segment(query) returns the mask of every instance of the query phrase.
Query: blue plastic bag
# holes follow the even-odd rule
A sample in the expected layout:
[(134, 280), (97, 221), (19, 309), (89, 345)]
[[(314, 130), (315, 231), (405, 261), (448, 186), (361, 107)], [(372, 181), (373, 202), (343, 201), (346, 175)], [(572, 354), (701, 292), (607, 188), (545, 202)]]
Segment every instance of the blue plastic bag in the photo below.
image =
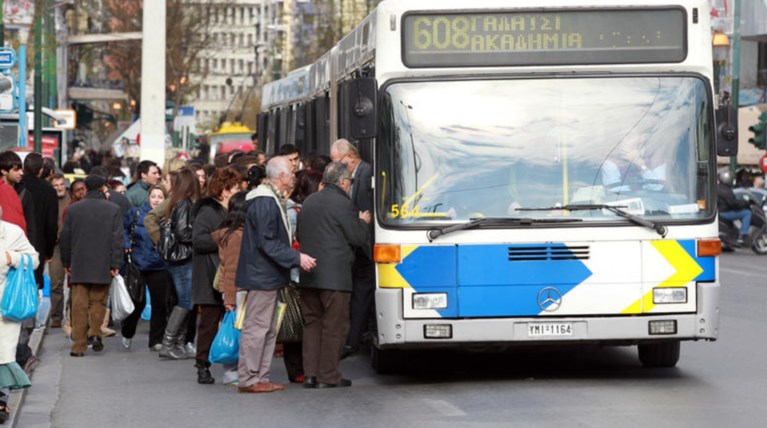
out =
[(21, 321), (25, 319), (35, 317), (38, 309), (38, 291), (34, 276), (34, 270), (31, 256), (23, 254), (20, 268), (10, 268), (8, 272), (6, 284), (0, 304), (0, 312), (3, 318), (14, 321)]
[(239, 347), (240, 331), (234, 328), (235, 315), (235, 311), (227, 311), (224, 316), (210, 349), (209, 356), (210, 363), (231, 364), (237, 363), (239, 358)]
[(145, 307), (141, 314), (141, 319), (149, 321), (151, 318), (151, 313), (152, 309), (151, 305), (150, 296), (148, 289), (148, 287), (145, 287), (146, 299)]

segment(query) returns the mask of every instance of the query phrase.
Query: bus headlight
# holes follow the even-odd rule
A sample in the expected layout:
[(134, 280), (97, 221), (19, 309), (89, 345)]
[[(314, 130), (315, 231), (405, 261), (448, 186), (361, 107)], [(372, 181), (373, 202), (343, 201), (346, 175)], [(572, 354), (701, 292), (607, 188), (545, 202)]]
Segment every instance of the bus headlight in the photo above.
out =
[(653, 288), (653, 304), (670, 304), (687, 303), (687, 288), (683, 287), (666, 287), (662, 288)]
[(446, 309), (448, 305), (447, 302), (447, 293), (416, 293), (412, 295), (412, 309)]

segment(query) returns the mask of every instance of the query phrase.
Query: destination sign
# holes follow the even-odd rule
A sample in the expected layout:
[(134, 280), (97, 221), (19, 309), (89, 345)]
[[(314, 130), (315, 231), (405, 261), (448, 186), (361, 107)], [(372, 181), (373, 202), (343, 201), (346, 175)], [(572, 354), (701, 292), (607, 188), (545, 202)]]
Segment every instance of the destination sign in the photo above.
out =
[(575, 10), (524, 12), (410, 13), (403, 17), (403, 63), (409, 67), (442, 67), (597, 64), (682, 62), (686, 57), (686, 14), (684, 9), (674, 7), (661, 9)]

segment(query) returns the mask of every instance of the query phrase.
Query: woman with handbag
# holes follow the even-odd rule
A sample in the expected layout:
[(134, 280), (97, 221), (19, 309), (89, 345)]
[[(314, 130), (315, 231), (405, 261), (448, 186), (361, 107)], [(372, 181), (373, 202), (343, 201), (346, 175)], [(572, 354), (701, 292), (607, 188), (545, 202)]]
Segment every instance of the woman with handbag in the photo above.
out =
[(185, 345), (186, 340), (187, 320), (193, 307), (192, 302), (192, 285), (193, 225), (192, 210), (193, 204), (200, 198), (199, 182), (194, 172), (187, 168), (180, 169), (173, 185), (173, 192), (170, 197), (167, 211), (160, 229), (160, 238), (158, 244), (158, 251), (168, 266), (177, 295), (178, 303), (172, 310), (167, 323), (159, 355), (163, 359), (180, 359), (189, 358)]
[(198, 201), (193, 208), (193, 261), (192, 302), (197, 306), (200, 317), (197, 333), (197, 349), (195, 359), (199, 384), (211, 384), (216, 382), (210, 373), (209, 351), (224, 313), (223, 301), (220, 294), (213, 287), (214, 278), (219, 265), (218, 246), (211, 236), (212, 232), (217, 229), (226, 216), (230, 198), (238, 192), (242, 176), (232, 167), (216, 169), (208, 184), (208, 196)]
[[(148, 199), (141, 207), (131, 209), (125, 216), (124, 223), (125, 248), (129, 258), (128, 262), (137, 268), (141, 285), (141, 293), (143, 294), (143, 283), (147, 286), (152, 303), (149, 336), (149, 349), (153, 351), (159, 351), (168, 316), (167, 308), (165, 304), (171, 292), (170, 276), (167, 271), (167, 265), (163, 260), (150, 239), (144, 226), (144, 219), (148, 212), (161, 204), (166, 199), (166, 192), (163, 186), (155, 185), (149, 188)], [(146, 299), (140, 299), (138, 302), (134, 301), (135, 309), (133, 313), (122, 322), (122, 345), (125, 350), (130, 349), (139, 320), (146, 304)], [(129, 265), (126, 269), (134, 269)]]
[[(10, 410), (7, 404), (10, 389), (28, 388), (31, 384), (27, 375), (16, 361), (16, 350), (21, 329), (20, 322), (5, 319), (0, 312), (0, 423), (4, 423), (10, 417)], [(23, 258), (25, 258), (34, 265), (30, 269), (37, 268), (39, 261), (38, 254), (28, 240), (24, 232), (20, 227), (2, 220), (2, 208), (0, 205), (0, 252), (2, 259), (0, 263), (0, 301), (6, 289), (8, 275), (10, 268), (20, 268)], [(23, 257), (27, 254), (31, 257)]]

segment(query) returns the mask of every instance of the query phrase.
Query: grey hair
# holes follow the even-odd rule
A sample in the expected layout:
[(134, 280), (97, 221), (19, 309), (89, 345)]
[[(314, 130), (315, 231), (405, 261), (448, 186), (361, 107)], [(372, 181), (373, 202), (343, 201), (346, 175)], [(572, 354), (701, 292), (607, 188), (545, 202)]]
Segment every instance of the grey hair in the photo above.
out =
[(359, 158), (359, 152), (355, 146), (346, 139), (340, 139), (334, 142), (331, 149), (335, 149), (341, 157), (345, 156), (349, 154), (356, 158)]
[(349, 176), (346, 163), (342, 162), (332, 162), (326, 166), (323, 175), (323, 183), (330, 184), (339, 185), (341, 179), (350, 177)]
[(281, 173), (291, 174), (292, 170), (290, 165), (286, 157), (282, 156), (276, 156), (269, 160), (266, 167), (266, 171), (267, 179), (272, 181), (277, 179)]

